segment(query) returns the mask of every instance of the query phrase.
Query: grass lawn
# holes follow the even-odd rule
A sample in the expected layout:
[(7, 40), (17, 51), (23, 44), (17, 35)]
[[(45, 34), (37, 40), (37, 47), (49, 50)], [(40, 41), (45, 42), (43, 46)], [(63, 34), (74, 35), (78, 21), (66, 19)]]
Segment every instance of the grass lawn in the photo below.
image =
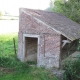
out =
[[(18, 39), (17, 35), (19, 34), (16, 33), (13, 33), (9, 34), (0, 34), (0, 80), (58, 80), (56, 76), (52, 74), (49, 70), (44, 69), (43, 67), (37, 68), (34, 62), (31, 62), (29, 61), (25, 63), (19, 61), (16, 56), (14, 52), (13, 38), (15, 38), (16, 44), (16, 51), (18, 48)], [(32, 65), (34, 66), (31, 66)]]

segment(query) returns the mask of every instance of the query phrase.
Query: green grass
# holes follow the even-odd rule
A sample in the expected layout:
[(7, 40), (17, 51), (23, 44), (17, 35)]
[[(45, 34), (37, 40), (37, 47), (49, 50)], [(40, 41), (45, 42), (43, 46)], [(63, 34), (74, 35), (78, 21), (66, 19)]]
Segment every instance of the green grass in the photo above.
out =
[[(49, 70), (45, 70), (47, 69), (40, 67), (42, 68), (37, 68), (34, 62), (27, 61), (29, 62), (24, 63), (18, 60), (14, 52), (13, 38), (15, 38), (16, 44), (16, 50), (18, 50), (18, 34), (16, 33), (13, 33), (9, 34), (0, 34), (0, 80), (58, 80), (56, 76), (52, 74)], [(34, 66), (29, 66), (32, 65)]]
[(10, 34), (0, 34), (0, 55), (3, 56), (1, 55), (6, 56), (14, 55), (14, 49), (13, 38), (15, 38), (16, 44), (16, 48), (18, 48), (17, 44), (18, 46), (18, 40), (17, 33), (12, 33)]

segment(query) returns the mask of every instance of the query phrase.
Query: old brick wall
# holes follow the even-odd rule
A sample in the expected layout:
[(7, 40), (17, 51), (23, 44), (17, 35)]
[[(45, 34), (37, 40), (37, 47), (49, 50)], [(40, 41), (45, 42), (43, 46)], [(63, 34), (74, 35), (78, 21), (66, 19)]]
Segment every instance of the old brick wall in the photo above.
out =
[(38, 50), (39, 50), (37, 54), (37, 65), (40, 66), (42, 66), (40, 65), (47, 67), (45, 68), (56, 67), (58, 68), (59, 67), (60, 55), (60, 46), (61, 42), (59, 41), (61, 41), (60, 34), (59, 34), (55, 31), (49, 26), (42, 22), (34, 18), (30, 15), (25, 14), (24, 12), (20, 11), (20, 17), (19, 21), (20, 19), (19, 24), (19, 37), (18, 52), (18, 58), (22, 61), (24, 61), (23, 49), (23, 45), (21, 44), (25, 43), (23, 41), (23, 34), (30, 34), (39, 35), (39, 39)]
[(41, 40), (41, 44), (40, 51), (41, 51), (39, 55), (39, 57), (38, 66), (42, 65), (46, 67), (47, 68), (53, 67), (53, 66), (58, 68), (60, 63), (59, 64), (60, 60), (60, 36), (59, 35), (55, 35), (45, 34), (42, 41)]

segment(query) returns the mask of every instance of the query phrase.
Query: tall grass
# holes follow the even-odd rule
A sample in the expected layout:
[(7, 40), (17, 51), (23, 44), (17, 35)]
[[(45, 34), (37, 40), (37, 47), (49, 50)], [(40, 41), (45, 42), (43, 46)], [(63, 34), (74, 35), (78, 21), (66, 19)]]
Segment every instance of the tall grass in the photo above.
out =
[(0, 56), (7, 56), (14, 55), (14, 49), (13, 38), (15, 38), (16, 42), (16, 51), (18, 47), (18, 39), (17, 35), (19, 34), (15, 33), (12, 33), (10, 34), (0, 34)]
[(80, 55), (78, 55), (77, 59), (72, 61), (73, 60), (69, 61), (71, 60), (65, 62), (64, 70), (65, 70), (63, 78), (63, 80), (80, 80)]

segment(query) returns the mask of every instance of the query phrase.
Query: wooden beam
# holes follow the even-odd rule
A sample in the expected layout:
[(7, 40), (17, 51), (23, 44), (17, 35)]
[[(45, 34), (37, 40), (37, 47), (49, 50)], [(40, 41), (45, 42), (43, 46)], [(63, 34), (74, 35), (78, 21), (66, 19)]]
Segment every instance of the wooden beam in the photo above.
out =
[(15, 38), (13, 38), (14, 48), (15, 56), (16, 54), (16, 47), (15, 42)]
[(62, 45), (62, 49), (66, 44), (67, 43), (71, 43), (71, 41), (69, 40), (62, 40), (63, 44)]

